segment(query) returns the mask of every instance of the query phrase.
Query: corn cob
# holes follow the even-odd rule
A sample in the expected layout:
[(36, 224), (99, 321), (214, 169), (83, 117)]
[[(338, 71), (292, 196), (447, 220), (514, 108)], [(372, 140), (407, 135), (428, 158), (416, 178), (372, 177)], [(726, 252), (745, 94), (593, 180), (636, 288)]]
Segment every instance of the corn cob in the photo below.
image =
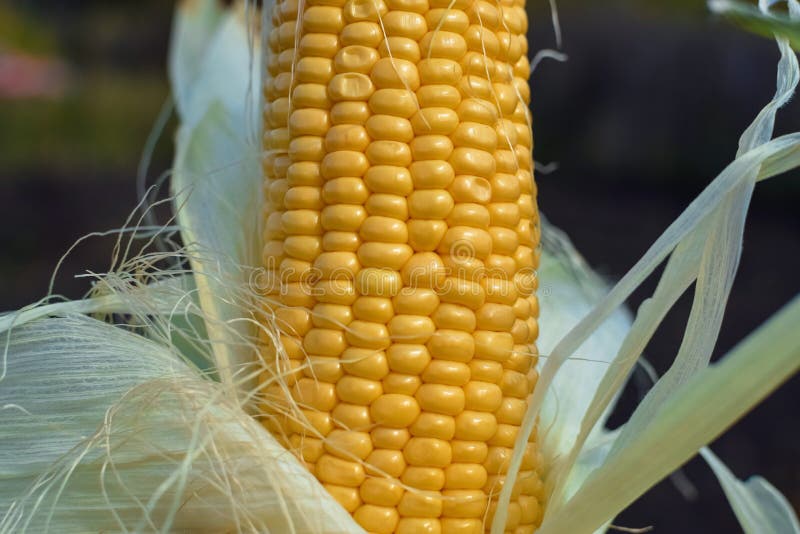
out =
[[(488, 528), (527, 401), (536, 380), (534, 343), (538, 329), (534, 270), (538, 263), (538, 220), (532, 171), (525, 0), (305, 0), (279, 0), (273, 7), (268, 41), (264, 120), (265, 228), (264, 262), (270, 282), (267, 296), (282, 336), (264, 344), (265, 425), (291, 449), (368, 532), (482, 533)], [(519, 534), (533, 531), (541, 518), (540, 457), (531, 438), (505, 529)]]

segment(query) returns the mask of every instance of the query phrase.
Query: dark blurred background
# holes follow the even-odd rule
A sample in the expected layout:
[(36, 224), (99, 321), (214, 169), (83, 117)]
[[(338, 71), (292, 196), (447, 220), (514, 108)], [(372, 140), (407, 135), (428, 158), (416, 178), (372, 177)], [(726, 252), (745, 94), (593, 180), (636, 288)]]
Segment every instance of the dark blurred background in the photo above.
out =
[[(778, 51), (773, 42), (743, 33), (707, 12), (703, 0), (602, 0), (563, 0), (559, 2), (567, 64), (544, 61), (533, 75), (533, 102), (537, 161), (559, 163), (557, 172), (538, 176), (541, 208), (553, 223), (566, 230), (591, 264), (610, 280), (621, 276), (692, 199), (733, 158), (741, 132), (773, 94)], [(154, 0), (129, 2), (0, 0), (0, 309), (14, 309), (44, 295), (55, 263), (74, 241), (89, 232), (119, 228), (136, 204), (135, 174), (147, 135), (169, 91), (164, 70), (173, 3)], [(757, 185), (745, 236), (744, 254), (716, 353), (722, 355), (800, 291), (800, 175), (794, 173)], [(712, 445), (714, 449), (742, 479), (759, 472), (771, 481), (800, 509), (800, 377), (795, 377)], [(687, 502), (669, 481), (658, 485), (614, 522), (625, 527), (653, 526), (657, 533), (737, 532), (739, 528), (714, 477), (703, 463), (693, 459), (684, 472), (700, 492), (695, 502)], [(55, 287), (58, 293), (77, 298), (88, 289), (88, 280), (73, 277), (88, 270), (103, 271), (110, 265), (112, 240), (93, 237), (76, 248), (65, 262)], [(686, 295), (662, 326), (646, 353), (658, 372), (663, 373), (677, 350), (692, 298)], [(531, 0), (531, 51), (555, 46), (546, 0)], [(155, 149), (151, 176), (169, 169), (174, 121)], [(800, 106), (793, 104), (779, 116), (778, 133), (800, 130)], [(620, 423), (642, 393), (637, 380), (626, 391), (613, 423)], [(655, 287), (652, 279), (630, 302), (634, 309)]]

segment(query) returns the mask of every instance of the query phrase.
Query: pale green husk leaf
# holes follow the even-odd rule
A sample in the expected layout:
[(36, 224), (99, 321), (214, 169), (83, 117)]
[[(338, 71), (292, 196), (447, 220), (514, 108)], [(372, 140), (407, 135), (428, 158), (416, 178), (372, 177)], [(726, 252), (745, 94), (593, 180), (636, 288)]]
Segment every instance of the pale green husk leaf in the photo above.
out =
[(183, 116), (188, 116), (190, 112), (189, 99), (197, 90), (197, 84), (201, 69), (204, 64), (208, 48), (224, 17), (224, 12), (220, 3), (214, 0), (184, 0), (175, 11), (170, 40), (170, 52), (168, 60), (172, 93), (179, 112)]
[(192, 295), (195, 290), (191, 275), (185, 274), (165, 277), (155, 282), (145, 285), (128, 286), (124, 289), (116, 288), (104, 294), (73, 301), (48, 302), (42, 301), (13, 312), (0, 315), (0, 333), (43, 317), (75, 314), (96, 315), (110, 315), (115, 314), (134, 315), (139, 317), (150, 316), (169, 316), (189, 314), (198, 312), (193, 307)]
[[(610, 318), (597, 329), (565, 364), (555, 378), (553, 386), (544, 401), (539, 433), (545, 463), (549, 465), (571, 448), (577, 437), (581, 421), (589, 406), (605, 370), (617, 352), (631, 325), (631, 317), (627, 309), (621, 307), (612, 314)], [(546, 361), (558, 341), (586, 315), (608, 290), (608, 284), (591, 270), (564, 234), (544, 221), (542, 225), (542, 238), (543, 248), (539, 267), (537, 272), (540, 282), (538, 293), (540, 307), (538, 348), (542, 360)]]
[(598, 469), (585, 481), (576, 495), (555, 514), (548, 516), (540, 531), (544, 534), (567, 532), (589, 532), (598, 527), (637, 498), (653, 484), (684, 463), (704, 445), (717, 436), (800, 368), (800, 331), (796, 328), (800, 317), (800, 296), (738, 346), (719, 363), (706, 368), (692, 377), (666, 401), (656, 420), (645, 428), (625, 450), (624, 454), (609, 456), (602, 467)]
[(5, 373), (0, 388), (0, 533), (128, 531), (145, 532), (179, 530), (285, 532), (359, 532), (349, 515), (328, 497), (318, 481), (271, 437), (256, 420), (226, 398), (219, 384), (205, 380), (164, 347), (115, 326), (83, 317), (36, 320), (5, 334)]
[[(249, 60), (253, 55), (253, 41), (241, 12), (235, 9), (227, 12), (209, 46), (195, 83), (189, 89), (178, 109), (185, 109), (178, 135), (172, 187), (177, 218), (194, 275), (218, 374), (232, 397), (253, 386), (246, 366), (254, 361), (254, 326), (241, 311), (252, 308), (246, 301), (252, 293), (249, 288), (260, 253), (259, 220), (261, 213), (260, 152), (250, 133), (259, 121), (250, 121), (258, 102), (259, 60)], [(191, 3), (184, 3), (179, 11), (185, 20), (199, 12), (190, 11)], [(181, 40), (177, 38), (172, 57), (180, 56)]]
[(800, 532), (800, 524), (794, 511), (785, 497), (765, 479), (759, 476), (753, 476), (744, 482), (740, 481), (710, 449), (704, 447), (700, 453), (712, 469), (717, 477), (743, 529), (746, 534), (758, 534), (764, 532), (771, 532), (783, 534), (795, 534)]
[[(711, 11), (723, 15), (746, 30), (766, 37), (779, 36), (786, 38), (794, 49), (800, 49), (800, 24), (787, 14), (767, 13), (752, 3), (734, 0), (708, 0), (708, 6)], [(790, 12), (798, 12), (798, 3), (794, 0), (788, 2)], [(779, 3), (774, 1), (768, 2), (761, 0), (761, 4), (770, 4)]]

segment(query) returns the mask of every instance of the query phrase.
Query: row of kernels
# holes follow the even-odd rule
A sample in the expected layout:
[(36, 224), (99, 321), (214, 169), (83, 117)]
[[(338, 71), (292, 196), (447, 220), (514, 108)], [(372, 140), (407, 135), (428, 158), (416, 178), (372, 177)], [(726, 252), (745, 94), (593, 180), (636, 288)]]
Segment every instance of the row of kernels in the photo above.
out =
[[(333, 270), (353, 270), (359, 268), (355, 256), (343, 258), (335, 252), (323, 252), (321, 223), (324, 204), (322, 163), (327, 152), (326, 136), (331, 123), (330, 112), (331, 103), (325, 87), (335, 73), (331, 57), (338, 49), (336, 34), (340, 24), (335, 11), (309, 8), (303, 18), (303, 27), (311, 35), (300, 44), (300, 59), (289, 47), (286, 22), (278, 29), (281, 45), (286, 48), (279, 58), (279, 66), (289, 70), (292, 97), (277, 100), (288, 115), (289, 136), (288, 153), (291, 163), (286, 170), (287, 189), (280, 205), (286, 210), (282, 216), (283, 230), (286, 235), (284, 251), (287, 257), (281, 263), (281, 281), (302, 280), (313, 266), (321, 277), (330, 278)], [(311, 398), (311, 410), (301, 410), (306, 420), (288, 424), (295, 436), (305, 437), (309, 432), (308, 423), (319, 435), (330, 437), (323, 442), (327, 454), (320, 455), (318, 446), (313, 448), (315, 454), (303, 453), (303, 458), (317, 473), (337, 469), (345, 473), (359, 472), (357, 468), (329, 460), (331, 449), (330, 443), (335, 443), (333, 411), (340, 402), (335, 385), (344, 374), (338, 358), (348, 345), (340, 329), (315, 326), (304, 333), (302, 341), (306, 359), (306, 378), (297, 383), (303, 389), (292, 392), (294, 399), (302, 406)], [(315, 305), (313, 296), (306, 286), (300, 288), (306, 295), (303, 303), (309, 308)], [(275, 86), (274, 93), (283, 96), (284, 88)], [(283, 302), (289, 304), (291, 300), (285, 292)], [(318, 49), (309, 55), (309, 47)], [(295, 46), (293, 34), (291, 46)]]
[[(291, 162), (288, 153), (290, 141), (288, 129), (288, 101), (283, 94), (286, 77), (276, 80), (282, 70), (287, 70), (285, 60), (287, 55), (280, 56), (276, 47), (267, 67), (272, 78), (265, 85), (265, 103), (263, 111), (264, 124), (268, 126), (263, 139), (265, 155), (262, 165), (266, 180), (264, 191), (265, 197), (265, 207), (270, 215), (266, 217), (264, 230), (265, 244), (263, 249), (264, 265), (267, 270), (264, 291), (267, 296), (277, 298), (280, 287), (276, 282), (278, 265), (285, 258), (282, 240), (285, 236), (280, 223), (284, 197), (288, 189), (286, 181), (286, 170)], [(273, 376), (283, 375), (287, 387), (297, 388), (297, 374), (283, 374), (285, 368), (299, 369), (301, 365), (302, 342), (300, 337), (307, 325), (301, 316), (280, 315), (276, 312), (276, 322), (283, 331), (294, 336), (281, 335), (281, 341), (285, 341), (286, 355), (291, 359), (282, 362), (274, 349), (271, 340), (264, 347), (267, 369), (260, 378), (271, 381)], [(286, 436), (286, 415), (281, 415), (290, 409), (282, 387), (272, 384), (264, 393), (268, 411), (274, 415), (267, 419), (280, 438)], [(296, 11), (289, 9), (284, 18), (296, 18)], [(277, 46), (278, 29), (273, 31), (274, 38), (270, 40)]]
[[(460, 128), (461, 117), (454, 111), (461, 102), (460, 94), (449, 89), (439, 93), (425, 86), (432, 83), (452, 87), (461, 75), (461, 69), (457, 62), (466, 53), (467, 45), (462, 36), (448, 31), (463, 23), (458, 15), (464, 13), (452, 9), (453, 16), (447, 17), (442, 10), (429, 16), (429, 25), (440, 25), (437, 31), (427, 33), (421, 43), (421, 50), (428, 59), (417, 95), (421, 108), (411, 119), (411, 125), (425, 149), (414, 151), (416, 170), (428, 172), (415, 172), (417, 189), (409, 199), (410, 213), (428, 233), (416, 243), (415, 250), (436, 250), (447, 255), (461, 254), (474, 259), (475, 252), (484, 257), (491, 253), (476, 232), (469, 230), (470, 225), (482, 230), (482, 205), (477, 208), (460, 207), (465, 199), (472, 200), (470, 191), (473, 181), (455, 180), (458, 174), (478, 175), (492, 173), (491, 163), (482, 168), (473, 162), (481, 159), (469, 151), (456, 151), (460, 141), (469, 140), (470, 128)], [(433, 435), (442, 430), (441, 438), (484, 439), (489, 435), (478, 423), (492, 424), (463, 411), (468, 400), (464, 388), (470, 381), (470, 370), (466, 362), (473, 358), (474, 344), (470, 319), (474, 322), (474, 312), (463, 304), (474, 303), (474, 297), (461, 298), (458, 290), (472, 284), (465, 277), (450, 285), (453, 290), (441, 292), (441, 302), (432, 317), (439, 330), (428, 346), (433, 357), (423, 371), (423, 385), (415, 395), (429, 421), (442, 421), (446, 426), (431, 425), (423, 430), (424, 435)], [(439, 469), (427, 474), (425, 479), (416, 481), (417, 487), (431, 490), (470, 489), (478, 491), (476, 497), (486, 499), (480, 490), (487, 476), (481, 464), (463, 463), (453, 457), (452, 447), (445, 441), (420, 441), (427, 449), (444, 451), (438, 465), (434, 454), (414, 457), (415, 450), (408, 451), (412, 456), (407, 458), (411, 464), (427, 461), (429, 469)], [(465, 513), (463, 504), (453, 507), (453, 500), (445, 495), (433, 514), (451, 516)], [(447, 337), (446, 328), (469, 336), (470, 340), (459, 340), (463, 336)], [(484, 508), (480, 505), (474, 509), (474, 517), (480, 517)], [(424, 510), (412, 510), (414, 517), (425, 517)], [(481, 293), (480, 286), (471, 293)], [(455, 345), (447, 346), (450, 340), (455, 341)], [(446, 224), (436, 223), (441, 220), (447, 220)], [(456, 79), (447, 79), (453, 73)], [(461, 246), (470, 250), (457, 250)]]
[[(533, 306), (524, 298), (516, 298), (525, 303), (514, 308), (525, 308), (526, 313), (515, 319), (511, 330), (515, 345), (511, 358), (503, 362), (502, 366), (513, 369), (504, 371), (500, 383), (504, 396), (501, 405), (494, 414), (503, 427), (493, 439), (493, 443), (504, 446), (493, 448), (505, 450), (510, 455), (516, 434), (516, 428), (520, 423), (528, 404), (523, 400), (531, 390), (532, 384), (521, 379), (531, 364), (528, 347), (523, 343), (531, 343), (535, 338), (537, 330), (535, 320), (529, 318), (538, 311), (538, 301)], [(493, 193), (500, 194), (492, 200), (516, 200), (511, 217), (503, 218), (509, 209), (492, 210), (499, 224), (494, 225), (516, 230), (519, 244), (526, 245), (534, 240), (530, 228), (530, 218), (533, 213), (531, 196), (530, 168), (530, 157), (518, 158), (519, 146), (513, 146), (520, 140), (530, 148), (530, 136), (527, 124), (518, 124), (513, 131), (504, 124), (504, 131), (512, 131), (514, 134), (505, 134), (507, 143), (515, 149), (513, 154), (506, 150), (494, 152), (499, 173), (514, 173), (512, 165), (521, 165), (521, 169), (516, 172), (519, 186), (516, 191), (510, 190), (505, 193), (507, 197), (503, 198), (503, 184), (494, 182)], [(538, 520), (538, 503), (532, 496), (526, 503), (524, 521), (521, 513), (515, 512), (523, 507), (515, 502), (509, 510), (509, 529), (522, 523), (531, 527)], [(534, 256), (532, 261), (526, 260), (527, 251), (522, 249), (518, 252), (514, 250), (516, 268), (534, 267), (538, 262)], [(536, 474), (525, 470), (537, 467), (526, 462), (522, 475)], [(513, 118), (527, 117), (515, 109)], [(514, 246), (513, 239), (508, 239), (508, 250)], [(520, 292), (523, 297), (530, 293), (524, 290)], [(486, 488), (487, 492), (492, 491), (490, 482)], [(515, 198), (522, 192), (522, 199)], [(527, 95), (523, 94), (521, 99), (526, 100)]]
[[(413, 190), (410, 172), (406, 169), (412, 162), (412, 147), (406, 144), (414, 138), (409, 120), (410, 112), (403, 113), (402, 108), (405, 92), (396, 86), (398, 81), (386, 69), (386, 62), (373, 67), (372, 78), (379, 90), (371, 96), (370, 107), (374, 114), (366, 124), (373, 141), (367, 148), (367, 156), (371, 166), (364, 179), (379, 207), (371, 222), (365, 221), (360, 235), (371, 248), (360, 252), (372, 255), (373, 266), (398, 270), (411, 256), (387, 260), (384, 253), (388, 248), (385, 242), (406, 243), (409, 238), (409, 229), (403, 221), (408, 217), (408, 205), (404, 198)], [(399, 429), (398, 436), (408, 435), (406, 428), (419, 418), (420, 408), (414, 394), (419, 387), (417, 375), (391, 373), (384, 381), (384, 388), (388, 393), (375, 401), (371, 406), (372, 417), (379, 426), (375, 431), (384, 432), (383, 441), (379, 446), (390, 447), (400, 445), (395, 439), (387, 439), (391, 426)], [(387, 358), (389, 365), (398, 361), (399, 351), (395, 347), (413, 347), (415, 343), (424, 343), (434, 328), (431, 321), (417, 309), (403, 310), (402, 306), (386, 307), (388, 312), (376, 314), (378, 319), (388, 324), (388, 335), (404, 344), (391, 346)], [(357, 509), (354, 516), (361, 525), (370, 531), (393, 532), (397, 521), (397, 511), (394, 507), (403, 496), (403, 491), (394, 491), (394, 485), (389, 484), (385, 495)], [(367, 294), (378, 293), (387, 301), (386, 296), (398, 298), (395, 291), (387, 291), (387, 284), (396, 287), (393, 280), (388, 280), (377, 271), (371, 271), (362, 285)], [(416, 59), (416, 46), (400, 41), (388, 43), (387, 49), (406, 49), (404, 56)], [(386, 18), (391, 29), (393, 17), (390, 12)], [(396, 471), (392, 476), (401, 476)], [(409, 310), (414, 314), (403, 314)], [(393, 205), (403, 208), (398, 210)]]
[[(460, 95), (451, 89), (455, 80), (447, 77), (461, 74), (457, 63), (447, 60), (458, 60), (466, 51), (466, 44), (460, 35), (448, 32), (447, 21), (457, 24), (458, 15), (437, 20), (429, 15), (429, 24), (441, 22), (445, 31), (428, 32), (420, 43), (421, 51), (426, 58), (424, 65), (420, 65), (422, 87), (416, 91), (420, 108), (410, 120), (418, 141), (414, 155), (414, 166), (410, 169), (417, 189), (409, 199), (410, 211), (420, 232), (413, 246), (417, 251), (431, 251), (439, 249), (452, 225), (445, 221), (451, 214), (457, 203), (448, 189), (455, 179), (455, 172), (450, 161), (455, 146), (450, 136), (458, 129), (459, 117), (454, 110), (460, 101)], [(415, 435), (438, 436), (446, 440), (452, 439), (457, 431), (456, 417), (463, 411), (466, 402), (463, 387), (469, 381), (469, 369), (464, 362), (441, 360), (437, 348), (444, 349), (444, 345), (432, 339), (430, 345), (433, 358), (422, 371), (424, 384), (415, 395), (424, 411), (423, 415), (428, 424), (415, 424)], [(431, 465), (423, 480), (414, 480), (406, 474), (407, 479), (420, 489), (440, 490), (453, 484), (458, 475), (445, 469), (453, 461), (450, 442), (422, 438), (421, 444), (442, 444), (440, 448), (445, 455), (438, 467)], [(417, 521), (427, 516), (437, 517), (443, 514), (443, 501), (437, 492), (430, 500), (434, 506), (417, 506), (405, 511)], [(442, 317), (447, 311), (445, 302), (448, 298), (443, 295), (442, 302), (433, 313), (433, 320), (440, 333)], [(409, 464), (421, 463), (423, 454), (410, 450)], [(443, 267), (441, 258), (437, 258), (438, 266)], [(447, 59), (431, 59), (434, 55)], [(444, 91), (436, 91), (437, 87), (445, 87)], [(438, 520), (434, 525), (438, 528), (441, 524)]]
[[(396, 532), (403, 533), (431, 532), (436, 533), (457, 533), (461, 534), (478, 533), (482, 531), (481, 515), (486, 507), (485, 496), (480, 492), (472, 490), (447, 490), (441, 493), (430, 491), (406, 492), (396, 505), (382, 505), (366, 504), (359, 507), (355, 502), (361, 502), (357, 495), (339, 492), (334, 493), (347, 509), (355, 509), (354, 517), (365, 528), (371, 532), (386, 533)], [(383, 502), (393, 502), (397, 498), (390, 487), (383, 492)], [(451, 516), (437, 519), (440, 515)]]
[[(348, 341), (353, 344), (389, 347), (388, 340), (413, 332), (415, 325), (425, 331), (426, 327), (412, 316), (395, 315), (390, 299), (399, 291), (399, 280), (386, 267), (397, 269), (407, 260), (408, 229), (403, 221), (407, 218), (407, 208), (404, 197), (413, 189), (407, 167), (411, 162), (411, 150), (408, 145), (410, 125), (402, 122), (404, 118), (377, 114), (365, 121), (364, 136), (372, 141), (367, 145), (358, 147), (365, 152), (369, 168), (358, 174), (370, 193), (369, 198), (362, 199), (369, 217), (363, 219), (358, 229), (362, 244), (358, 249), (359, 257), (366, 268), (359, 272), (356, 282), (360, 297), (353, 307), (358, 319), (350, 324)], [(370, 403), (370, 418), (378, 426), (372, 431), (378, 460), (392, 454), (392, 448), (401, 447), (408, 440), (406, 427), (419, 416), (419, 407), (411, 390), (417, 387), (412, 376), (392, 373), (381, 382), (384, 394)], [(403, 494), (402, 488), (386, 480), (370, 479), (376, 482), (362, 484), (361, 496), (378, 493), (376, 497), (362, 505), (350, 508), (357, 522), (370, 531), (392, 532), (399, 519), (395, 506)], [(371, 97), (372, 112), (382, 112), (383, 95), (367, 90), (350, 96)], [(377, 60), (376, 54), (363, 50), (363, 72), (374, 67)], [(360, 366), (354, 365), (347, 370), (352, 375), (359, 374)], [(385, 363), (388, 371), (389, 359), (382, 352)], [(360, 38), (357, 31), (351, 31), (352, 36)], [(389, 476), (401, 476), (397, 470)], [(396, 427), (399, 432), (392, 432), (391, 427)]]
[[(336, 36), (343, 25), (340, 9), (326, 7), (309, 7), (303, 14), (302, 27), (309, 37), (298, 42), (292, 27), (298, 25), (293, 21), (285, 21), (277, 27), (279, 54), (279, 68), (290, 72), (293, 91), (299, 98), (291, 103), (288, 98), (277, 101), (285, 102), (290, 138), (288, 153), (296, 172), (294, 182), (283, 196), (282, 206), (287, 210), (283, 215), (284, 231), (287, 235), (300, 238), (293, 246), (284, 247), (284, 252), (295, 261), (281, 261), (281, 279), (296, 281), (284, 273), (293, 269), (295, 278), (309, 272), (312, 266), (325, 271), (326, 259), (321, 249), (319, 221), (324, 202), (320, 180), (307, 183), (309, 173), (321, 172), (320, 163), (326, 154), (325, 137), (330, 124), (328, 99), (322, 90), (335, 73), (330, 56), (339, 49)], [(316, 358), (322, 357), (335, 358), (345, 347), (340, 332), (332, 331), (326, 336), (324, 329), (304, 338), (304, 349)], [(320, 340), (333, 340), (337, 342), (318, 351)], [(299, 222), (304, 218), (313, 224)], [(330, 369), (331, 365), (324, 365), (320, 368)], [(299, 45), (299, 55), (293, 47)]]
[[(338, 101), (332, 112), (336, 124), (326, 135), (326, 148), (330, 151), (323, 162), (322, 174), (327, 180), (326, 220), (323, 225), (327, 232), (356, 234), (357, 238), (352, 240), (358, 253), (356, 257), (365, 267), (374, 262), (368, 244), (376, 230), (387, 227), (394, 232), (396, 243), (403, 243), (403, 227), (371, 216), (364, 207), (370, 196), (362, 178), (370, 167), (370, 163), (364, 152), (370, 145), (371, 139), (363, 125), (370, 114), (365, 102), (374, 92), (372, 81), (362, 74), (369, 72), (377, 59), (377, 53), (366, 45), (375, 45), (368, 40), (377, 33), (369, 21), (352, 21), (343, 28), (341, 36), (344, 47), (335, 57), (337, 76), (329, 84), (329, 93)], [(348, 324), (346, 341), (353, 347), (367, 349), (385, 348), (389, 343), (388, 330), (384, 324), (374, 323), (368, 313), (370, 303), (362, 297), (355, 301), (358, 305), (354, 307), (356, 319)], [(380, 382), (357, 380), (362, 377), (355, 376), (353, 380), (343, 380), (342, 391), (346, 401), (361, 404), (379, 391)], [(366, 284), (360, 280), (353, 292), (359, 295)], [(358, 372), (359, 364), (353, 363), (348, 370)]]
[[(520, 341), (512, 332), (511, 341), (504, 336), (495, 338), (491, 335), (493, 330), (501, 334), (513, 330), (516, 320), (514, 309), (510, 304), (515, 303), (518, 292), (515, 284), (507, 285), (505, 278), (485, 277), (482, 287), (492, 289), (486, 303), (482, 304), (467, 321), (472, 330), (480, 329), (477, 333), (475, 358), (470, 363), (476, 371), (476, 378), (483, 378), (486, 382), (474, 380), (465, 388), (468, 410), (459, 418), (462, 422), (457, 437), (478, 439), (490, 444), (496, 449), (498, 445), (512, 445), (516, 435), (519, 406), (505, 399), (503, 386), (506, 371), (502, 368), (513, 352), (513, 343)], [(480, 219), (474, 218), (469, 221), (481, 228), (486, 228), (491, 238), (491, 251), (497, 259), (512, 254), (519, 244), (517, 236), (511, 229), (520, 223), (520, 209), (516, 203), (519, 193), (515, 175), (507, 178), (493, 173), (489, 175), (492, 204), (501, 204), (500, 208), (486, 208), (487, 217)], [(456, 144), (494, 154), (495, 171), (514, 172), (497, 155), (497, 134), (493, 127), (500, 128), (485, 118), (486, 125), (476, 121), (462, 128), (455, 137)], [(487, 494), (492, 493), (485, 466), (481, 466), (483, 476), (468, 477), (464, 483), (481, 483), (480, 488)], [(495, 339), (505, 340), (502, 350), (492, 350), (491, 340)], [(515, 275), (518, 267), (515, 262), (507, 267), (508, 275)], [(493, 213), (495, 220), (509, 222), (488, 226), (486, 219), (490, 219)], [(515, 209), (504, 208), (501, 203), (510, 201)], [(515, 527), (518, 523), (512, 516), (509, 528)], [(453, 464), (457, 469), (470, 464)], [(484, 139), (490, 139), (484, 145), (479, 142)], [(482, 531), (482, 525), (477, 525), (477, 531)], [(506, 135), (504, 140), (511, 141), (510, 136)], [(481, 110), (476, 104), (472, 109)], [(483, 459), (490, 466), (491, 460)], [(456, 511), (465, 508), (461, 505)]]
[[(455, 200), (447, 189), (455, 179), (455, 173), (449, 161), (454, 147), (448, 136), (458, 127), (458, 116), (453, 110), (460, 102), (460, 95), (451, 89), (453, 82), (448, 76), (460, 76), (456, 63), (431, 58), (444, 40), (463, 41), (460, 36), (444, 34), (438, 43), (429, 32), (420, 49), (427, 58), (421, 66), (420, 82), (423, 86), (415, 89), (419, 107), (411, 118), (410, 123), (417, 137), (414, 146), (414, 162), (409, 170), (416, 190), (409, 199), (410, 210), (416, 232), (412, 244), (417, 251), (432, 251), (437, 249), (450, 227), (445, 221), (455, 207)], [(417, 435), (439, 435), (448, 439), (455, 433), (455, 421), (448, 413), (457, 414), (463, 407), (463, 391), (457, 385), (469, 377), (453, 366), (446, 368), (447, 362), (432, 360), (423, 369), (425, 384), (418, 394), (423, 403), (423, 408), (430, 411), (421, 419), (438, 424), (415, 424)], [(444, 473), (440, 471), (434, 480), (440, 480), (430, 489), (440, 489), (444, 484)], [(437, 356), (436, 341), (432, 341), (433, 357)], [(462, 50), (451, 57), (457, 60), (466, 50)], [(436, 258), (437, 268), (443, 267), (440, 258)], [(425, 25), (419, 18), (420, 31)], [(420, 256), (418, 266), (426, 257)], [(419, 510), (413, 516), (424, 515)], [(409, 279), (408, 282), (415, 283), (419, 281)], [(439, 275), (435, 280), (442, 281)]]

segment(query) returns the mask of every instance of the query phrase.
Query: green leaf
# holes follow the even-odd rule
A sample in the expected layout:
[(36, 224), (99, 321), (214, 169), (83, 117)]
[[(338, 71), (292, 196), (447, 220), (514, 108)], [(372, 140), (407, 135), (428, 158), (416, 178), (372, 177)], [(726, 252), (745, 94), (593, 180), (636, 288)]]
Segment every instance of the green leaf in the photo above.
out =
[(753, 191), (754, 181), (745, 184), (719, 208), (710, 224), (708, 239), (703, 240), (702, 257), (690, 262), (694, 267), (695, 288), (693, 304), (679, 351), (669, 370), (650, 391), (631, 417), (613, 448), (612, 454), (620, 453), (651, 423), (666, 401), (679, 387), (708, 365), (718, 337), (729, 295), (738, 266), (747, 208)]
[(784, 496), (767, 481), (759, 476), (753, 476), (745, 482), (740, 481), (711, 450), (705, 448), (700, 451), (703, 457), (715, 473), (742, 527), (746, 534), (756, 534), (767, 532), (785, 534), (795, 534), (800, 533), (800, 524), (796, 515), (790, 504)]
[(751, 3), (732, 0), (709, 0), (708, 5), (711, 11), (723, 15), (737, 25), (746, 30), (762, 36), (771, 38), (775, 36), (786, 38), (794, 50), (800, 50), (800, 24), (787, 15), (761, 11), (757, 6)]
[(623, 452), (613, 456), (585, 482), (578, 493), (556, 514), (548, 516), (539, 531), (543, 534), (591, 531), (612, 518), (653, 485), (689, 459), (786, 380), (800, 369), (800, 300), (797, 296), (793, 301), (747, 338), (720, 362), (695, 375), (672, 395), (654, 419)]

